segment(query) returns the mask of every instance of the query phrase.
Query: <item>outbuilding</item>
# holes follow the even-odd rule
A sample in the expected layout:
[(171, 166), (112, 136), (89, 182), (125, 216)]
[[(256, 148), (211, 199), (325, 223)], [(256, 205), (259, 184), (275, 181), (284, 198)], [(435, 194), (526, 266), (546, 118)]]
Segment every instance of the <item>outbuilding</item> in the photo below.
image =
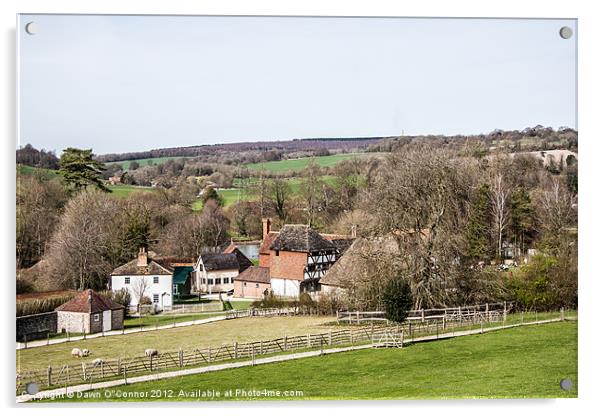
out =
[(98, 294), (92, 290), (88, 289), (79, 293), (72, 299), (56, 308), (57, 316), (57, 332), (86, 333), (86, 334), (93, 333), (104, 332), (123, 328), (124, 312), (124, 306), (119, 304), (111, 299), (105, 297)]

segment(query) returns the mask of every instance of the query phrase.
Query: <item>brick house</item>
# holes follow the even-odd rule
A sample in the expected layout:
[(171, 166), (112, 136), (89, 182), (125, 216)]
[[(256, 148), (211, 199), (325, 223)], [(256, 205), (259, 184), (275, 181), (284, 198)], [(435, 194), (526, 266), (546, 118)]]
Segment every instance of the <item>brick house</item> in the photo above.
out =
[(74, 298), (55, 309), (57, 313), (57, 332), (92, 333), (103, 332), (123, 328), (124, 312), (124, 306), (119, 304), (112, 300), (102, 296), (91, 290), (86, 290), (77, 294)]
[(336, 261), (353, 240), (353, 236), (346, 236), (321, 234), (307, 225), (293, 224), (284, 225), (279, 232), (271, 231), (271, 219), (263, 219), (263, 241), (259, 253), (259, 266), (269, 268), (271, 287), (274, 294), (279, 296), (296, 297), (302, 292), (313, 292), (318, 289), (319, 281), (324, 274)]
[(261, 299), (263, 296), (271, 291), (270, 272), (269, 268), (256, 266), (251, 266), (237, 276), (234, 280), (234, 292), (233, 296), (239, 298), (246, 298)]

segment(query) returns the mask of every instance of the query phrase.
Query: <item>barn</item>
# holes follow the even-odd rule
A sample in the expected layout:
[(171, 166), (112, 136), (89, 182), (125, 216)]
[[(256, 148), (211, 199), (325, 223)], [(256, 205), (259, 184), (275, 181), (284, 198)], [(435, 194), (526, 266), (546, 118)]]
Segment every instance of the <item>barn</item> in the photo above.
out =
[(108, 331), (123, 328), (124, 312), (124, 306), (117, 303), (111, 299), (102, 296), (89, 289), (79, 293), (72, 299), (56, 308), (57, 316), (57, 332), (88, 333), (95, 333)]

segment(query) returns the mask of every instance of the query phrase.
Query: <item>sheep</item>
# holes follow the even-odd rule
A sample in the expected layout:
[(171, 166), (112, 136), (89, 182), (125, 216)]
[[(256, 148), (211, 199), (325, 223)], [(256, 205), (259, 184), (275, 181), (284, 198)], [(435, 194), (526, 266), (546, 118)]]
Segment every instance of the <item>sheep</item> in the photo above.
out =
[(155, 349), (146, 349), (145, 352), (145, 356), (150, 357), (158, 356), (158, 351)]
[(92, 361), (94, 362), (92, 362), (94, 366), (96, 366), (104, 364), (105, 361), (103, 359), (99, 358), (96, 359)]
[(88, 349), (85, 349), (73, 348), (71, 352), (71, 355), (74, 357), (85, 357), (89, 356), (90, 353)]

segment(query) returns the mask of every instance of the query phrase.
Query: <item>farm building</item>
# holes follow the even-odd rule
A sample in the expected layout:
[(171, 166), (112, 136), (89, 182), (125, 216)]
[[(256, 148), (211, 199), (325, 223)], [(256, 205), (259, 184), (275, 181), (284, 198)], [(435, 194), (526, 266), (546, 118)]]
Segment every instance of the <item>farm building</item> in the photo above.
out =
[(317, 296), (328, 293), (337, 292), (343, 292), (360, 280), (369, 278), (372, 270), (369, 259), (381, 259), (385, 256), (398, 256), (400, 252), (396, 239), (392, 234), (384, 237), (362, 238), (356, 239), (337, 262), (327, 271), (322, 279), (320, 279), (319, 284), (314, 294)]
[(353, 237), (349, 236), (321, 234), (307, 225), (284, 225), (279, 232), (270, 231), (271, 221), (267, 218), (263, 223), (264, 240), (260, 248), (260, 266), (269, 268), (270, 272), (271, 290), (278, 296), (296, 297), (303, 291), (312, 292), (317, 290), (318, 283), (321, 278), (353, 241)]
[(102, 296), (91, 290), (86, 290), (77, 294), (74, 298), (55, 309), (57, 316), (57, 332), (91, 333), (95, 333), (119, 329), (123, 329), (124, 307), (110, 299)]
[(234, 278), (239, 275), (240, 265), (236, 253), (205, 253), (199, 257), (194, 269), (194, 290), (200, 293), (219, 293), (233, 290), (234, 286)]
[(159, 258), (151, 259), (145, 249), (141, 249), (137, 258), (117, 268), (112, 272), (110, 287), (114, 292), (124, 288), (128, 290), (131, 296), (131, 302), (130, 307), (137, 307), (140, 303), (140, 298), (147, 297), (157, 310), (170, 310), (173, 304), (174, 296), (178, 297), (189, 293), (192, 284), (190, 276), (194, 265), (193, 259)]
[(260, 299), (271, 291), (270, 276), (270, 272), (269, 268), (256, 266), (251, 266), (237, 276), (234, 281), (234, 297), (243, 298), (249, 298)]

